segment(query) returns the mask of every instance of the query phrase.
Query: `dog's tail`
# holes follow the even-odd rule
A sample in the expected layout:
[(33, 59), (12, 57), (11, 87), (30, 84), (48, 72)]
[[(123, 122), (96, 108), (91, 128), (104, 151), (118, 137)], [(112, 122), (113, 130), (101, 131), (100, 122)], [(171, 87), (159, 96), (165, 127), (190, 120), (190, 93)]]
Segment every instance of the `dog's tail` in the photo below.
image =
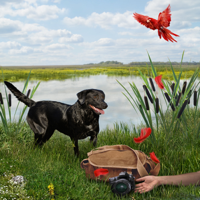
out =
[(12, 93), (16, 96), (18, 100), (22, 102), (29, 107), (30, 107), (36, 102), (34, 101), (33, 100), (29, 98), (21, 92), (12, 84), (10, 82), (4, 81), (5, 84)]

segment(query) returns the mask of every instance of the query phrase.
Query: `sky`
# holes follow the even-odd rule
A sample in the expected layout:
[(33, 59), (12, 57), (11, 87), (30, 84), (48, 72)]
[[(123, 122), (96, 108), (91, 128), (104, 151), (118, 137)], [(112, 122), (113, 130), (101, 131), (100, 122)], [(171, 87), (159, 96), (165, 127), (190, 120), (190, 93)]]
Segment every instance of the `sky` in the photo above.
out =
[[(188, 62), (193, 61), (200, 62), (200, 0), (194, 0), (191, 1), (187, 0), (142, 0), (138, 1), (134, 0), (66, 0), (0, 0), (0, 66), (62, 65), (75, 65), (93, 63), (98, 63), (102, 61), (118, 61), (127, 64), (131, 62), (142, 62), (149, 61), (147, 50), (153, 62), (181, 61), (183, 51), (185, 51), (183, 61)], [(157, 30), (152, 30), (147, 28), (136, 21), (133, 17), (133, 13), (137, 13), (158, 19), (158, 14), (167, 8), (170, 3), (171, 7), (171, 22), (168, 29), (181, 37), (173, 36), (177, 43), (168, 42), (159, 38)]]

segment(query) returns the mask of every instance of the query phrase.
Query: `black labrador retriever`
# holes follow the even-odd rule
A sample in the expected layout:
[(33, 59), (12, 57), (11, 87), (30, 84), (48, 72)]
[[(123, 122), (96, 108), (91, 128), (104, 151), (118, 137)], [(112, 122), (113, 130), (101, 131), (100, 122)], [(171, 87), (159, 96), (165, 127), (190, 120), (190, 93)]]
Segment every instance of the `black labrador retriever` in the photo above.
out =
[(88, 89), (77, 93), (78, 99), (76, 103), (72, 105), (62, 103), (53, 101), (40, 101), (36, 102), (29, 98), (18, 90), (15, 86), (8, 82), (4, 81), (5, 84), (9, 89), (18, 99), (20, 101), (27, 105), (30, 108), (26, 119), (30, 127), (35, 135), (35, 144), (40, 146), (50, 139), (53, 134), (55, 130), (57, 130), (69, 136), (74, 144), (75, 144), (74, 149), (75, 155), (79, 156), (78, 140), (83, 139), (90, 136), (90, 142), (93, 142), (93, 145), (96, 146), (97, 138), (99, 131), (99, 115), (105, 112), (101, 109), (105, 109), (109, 106), (104, 102), (105, 96), (103, 91), (95, 89)]

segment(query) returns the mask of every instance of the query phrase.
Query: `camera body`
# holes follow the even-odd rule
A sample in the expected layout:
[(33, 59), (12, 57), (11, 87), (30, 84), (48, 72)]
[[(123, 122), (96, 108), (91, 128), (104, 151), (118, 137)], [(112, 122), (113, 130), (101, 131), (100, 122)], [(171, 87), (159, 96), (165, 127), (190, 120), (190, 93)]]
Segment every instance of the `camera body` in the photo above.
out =
[(112, 192), (122, 196), (123, 195), (125, 195), (129, 193), (130, 191), (135, 189), (135, 183), (134, 179), (136, 178), (131, 174), (126, 173), (128, 172), (122, 172), (119, 174), (120, 175), (109, 179), (109, 183), (111, 184), (111, 188)]

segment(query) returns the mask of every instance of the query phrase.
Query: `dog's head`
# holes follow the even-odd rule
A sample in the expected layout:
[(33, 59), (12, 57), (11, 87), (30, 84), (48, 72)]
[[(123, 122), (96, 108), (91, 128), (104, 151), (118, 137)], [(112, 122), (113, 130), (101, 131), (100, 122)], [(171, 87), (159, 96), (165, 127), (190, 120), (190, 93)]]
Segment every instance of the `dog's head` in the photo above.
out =
[(105, 96), (105, 95), (103, 91), (102, 90), (92, 89), (86, 89), (88, 90), (84, 90), (78, 93), (77, 92), (78, 99), (81, 105), (85, 104), (90, 106), (90, 107), (95, 113), (99, 115), (104, 113), (103, 109), (105, 109), (109, 106), (104, 102)]

